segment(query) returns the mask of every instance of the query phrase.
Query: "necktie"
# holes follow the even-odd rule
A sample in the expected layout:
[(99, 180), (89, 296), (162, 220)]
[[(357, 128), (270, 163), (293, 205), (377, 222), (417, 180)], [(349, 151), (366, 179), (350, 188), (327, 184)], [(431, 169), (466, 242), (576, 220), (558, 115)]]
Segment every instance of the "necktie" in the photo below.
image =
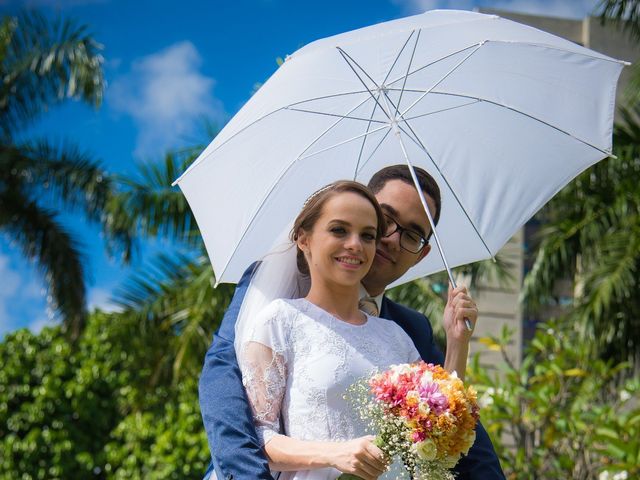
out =
[(368, 296), (364, 296), (366, 297), (361, 298), (359, 302), (359, 309), (372, 316), (377, 317), (379, 313), (377, 304), (374, 298)]

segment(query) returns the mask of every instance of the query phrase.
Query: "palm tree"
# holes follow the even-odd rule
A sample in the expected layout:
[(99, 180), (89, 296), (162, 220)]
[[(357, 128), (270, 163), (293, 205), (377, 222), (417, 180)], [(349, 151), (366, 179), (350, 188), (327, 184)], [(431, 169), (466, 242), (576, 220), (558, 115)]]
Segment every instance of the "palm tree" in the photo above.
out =
[(60, 210), (81, 211), (88, 220), (102, 223), (109, 252), (123, 251), (126, 260), (131, 255), (131, 239), (127, 230), (105, 211), (113, 186), (112, 180), (99, 164), (70, 144), (56, 145), (44, 140), (25, 139), (24, 131), (48, 109), (70, 98), (76, 98), (96, 106), (100, 105), (104, 88), (102, 68), (101, 46), (94, 41), (84, 27), (69, 21), (50, 22), (37, 12), (32, 11), (2, 18), (0, 27), (0, 231), (19, 247), (27, 258), (34, 260), (44, 274), (53, 304), (74, 339), (81, 331), (86, 313), (85, 271), (79, 242), (59, 220)]
[(231, 298), (233, 286), (224, 284), (215, 289), (215, 277), (196, 223), (183, 194), (170, 185), (196, 157), (202, 147), (198, 146), (180, 151), (167, 153), (162, 163), (140, 164), (136, 178), (119, 178), (119, 192), (111, 198), (107, 211), (126, 229), (138, 232), (141, 236), (172, 241), (175, 247), (173, 252), (163, 252), (139, 269), (116, 293), (116, 300), (124, 310), (119, 314), (134, 320), (140, 327), (140, 334), (149, 338), (148, 344), (169, 344), (171, 348), (156, 352), (155, 370), (151, 378), (152, 383), (177, 381), (182, 374), (197, 375), (205, 352)]
[[(636, 41), (640, 40), (640, 0), (601, 0), (599, 7), (599, 15), (602, 23), (614, 23), (627, 33), (632, 40)], [(628, 101), (632, 104), (640, 100), (640, 62), (636, 62), (631, 68), (631, 76), (625, 94)]]
[(574, 288), (573, 304), (566, 314), (567, 325), (575, 329), (581, 340), (590, 342), (600, 356), (618, 361), (630, 361), (640, 372), (640, 283), (637, 276), (640, 271), (640, 122), (640, 103), (633, 109), (621, 109), (623, 122), (617, 125), (614, 132), (615, 157), (604, 160), (579, 176), (554, 198), (538, 216), (545, 225), (540, 232), (541, 242), (532, 268), (525, 280), (524, 298), (529, 308), (535, 312), (553, 300), (556, 281), (567, 278), (572, 281)]

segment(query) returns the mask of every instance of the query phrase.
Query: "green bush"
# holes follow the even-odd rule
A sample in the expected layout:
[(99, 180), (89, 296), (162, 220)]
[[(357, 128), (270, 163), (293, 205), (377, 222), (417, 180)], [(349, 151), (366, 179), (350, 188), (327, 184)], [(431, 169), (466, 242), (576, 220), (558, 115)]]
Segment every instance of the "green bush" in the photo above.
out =
[(526, 349), (522, 364), (518, 367), (508, 361), (504, 348), (509, 340), (510, 332), (504, 331), (501, 337), (480, 339), (491, 349), (503, 351), (504, 367), (490, 373), (479, 365), (479, 356), (475, 357), (469, 373), (469, 380), (478, 390), (483, 424), (490, 433), (508, 479), (515, 480), (572, 478), (570, 479), (597, 479), (612, 478), (615, 473), (626, 472), (627, 478), (638, 478), (640, 471), (640, 381), (629, 377), (629, 364), (614, 365), (594, 357), (589, 346), (576, 341), (567, 325), (549, 324), (540, 327), (531, 343)]
[(134, 321), (128, 321), (126, 316), (93, 313), (79, 343), (72, 347), (58, 328), (44, 329), (38, 336), (24, 329), (7, 336), (0, 346), (0, 464), (0, 479), (83, 479), (87, 478), (166, 479), (201, 478), (209, 461), (209, 454), (198, 405), (197, 380), (193, 377), (175, 386), (161, 383), (157, 375), (162, 369), (157, 359), (162, 357), (167, 341), (139, 331)]

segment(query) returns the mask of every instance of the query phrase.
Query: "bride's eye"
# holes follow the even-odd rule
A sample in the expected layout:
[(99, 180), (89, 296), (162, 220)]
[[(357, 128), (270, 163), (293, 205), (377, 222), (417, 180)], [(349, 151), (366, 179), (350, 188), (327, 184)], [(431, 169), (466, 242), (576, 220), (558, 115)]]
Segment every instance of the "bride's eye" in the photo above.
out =
[(364, 242), (375, 242), (376, 238), (376, 235), (371, 233), (362, 233), (361, 236)]
[(330, 227), (330, 232), (334, 234), (334, 235), (341, 236), (345, 234), (346, 234), (346, 229), (343, 227), (332, 227), (331, 229)]

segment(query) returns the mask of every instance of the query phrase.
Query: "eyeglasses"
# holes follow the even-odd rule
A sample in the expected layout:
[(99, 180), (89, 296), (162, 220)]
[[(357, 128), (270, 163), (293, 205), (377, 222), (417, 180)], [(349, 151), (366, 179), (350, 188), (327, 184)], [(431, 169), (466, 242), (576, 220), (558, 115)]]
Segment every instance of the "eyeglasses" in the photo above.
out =
[(385, 215), (386, 223), (386, 229), (384, 237), (388, 237), (399, 231), (400, 235), (400, 247), (412, 253), (418, 253), (427, 245), (428, 241), (421, 235), (413, 230), (408, 229), (399, 225), (392, 217)]

